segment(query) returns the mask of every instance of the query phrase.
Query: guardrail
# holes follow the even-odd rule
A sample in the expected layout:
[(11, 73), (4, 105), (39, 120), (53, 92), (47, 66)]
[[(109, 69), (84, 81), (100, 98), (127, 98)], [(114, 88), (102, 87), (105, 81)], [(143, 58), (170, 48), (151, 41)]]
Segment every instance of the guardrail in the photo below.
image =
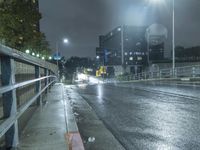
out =
[[(0, 91), (1, 99), (0, 99), (2, 106), (0, 104), (0, 110), (3, 109), (3, 115), (0, 119), (0, 139), (4, 141), (4, 145), (8, 148), (16, 147), (18, 145), (19, 141), (18, 121), (21, 116), (25, 114), (29, 107), (33, 105), (39, 106), (43, 104), (42, 98), (42, 94), (48, 92), (48, 88), (55, 82), (56, 78), (55, 74), (57, 73), (57, 69), (56, 65), (52, 64), (31, 56), (13, 49), (7, 47), (0, 44), (0, 53), (1, 81), (0, 86), (1, 84)], [(34, 72), (27, 72), (31, 76), (25, 79), (23, 74), (24, 81), (21, 81), (21, 77), (17, 83), (15, 79), (19, 78), (16, 73), (16, 66), (20, 64), (18, 63), (27, 65), (27, 69), (31, 67)], [(28, 98), (22, 94), (28, 92)], [(24, 96), (20, 102), (20, 95)], [(29, 95), (30, 91), (34, 91), (33, 94)]]
[(161, 69), (157, 71), (141, 72), (143, 73), (128, 75), (124, 76), (120, 76), (122, 77), (118, 79), (121, 80), (126, 81), (135, 80), (139, 80), (154, 79), (171, 78), (180, 78), (189, 77), (191, 78), (200, 77), (200, 65), (194, 65), (196, 66), (192, 66), (176, 67), (175, 70), (175, 75), (173, 76), (171, 68), (165, 69)]

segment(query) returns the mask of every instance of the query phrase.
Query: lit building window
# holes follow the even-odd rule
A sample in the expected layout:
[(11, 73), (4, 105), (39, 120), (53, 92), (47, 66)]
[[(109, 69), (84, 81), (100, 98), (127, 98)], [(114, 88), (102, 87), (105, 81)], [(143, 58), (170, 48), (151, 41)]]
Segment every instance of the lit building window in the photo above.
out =
[(142, 60), (142, 57), (137, 57), (138, 62), (139, 61)]
[(133, 59), (133, 57), (131, 57), (128, 59), (132, 61)]

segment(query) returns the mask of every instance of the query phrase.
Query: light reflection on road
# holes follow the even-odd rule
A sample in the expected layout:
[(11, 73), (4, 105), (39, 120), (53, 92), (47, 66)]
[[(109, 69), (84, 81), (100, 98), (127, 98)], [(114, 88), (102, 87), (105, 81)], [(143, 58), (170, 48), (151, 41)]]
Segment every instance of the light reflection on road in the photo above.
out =
[[(115, 136), (123, 145), (127, 150), (140, 149), (177, 150), (181, 149), (185, 150), (190, 149), (200, 149), (200, 108), (200, 101), (187, 98), (156, 93), (152, 92), (142, 91), (142, 88), (147, 88), (154, 90), (162, 90), (168, 92), (173, 92), (179, 94), (197, 93), (193, 95), (198, 97), (199, 93), (198, 88), (192, 88), (177, 86), (177, 85), (169, 87), (160, 83), (139, 83), (135, 84), (113, 85), (99, 84), (85, 87), (77, 90), (83, 96), (96, 112), (100, 118), (104, 121), (105, 125), (110, 129)], [(140, 86), (140, 90), (133, 88)]]

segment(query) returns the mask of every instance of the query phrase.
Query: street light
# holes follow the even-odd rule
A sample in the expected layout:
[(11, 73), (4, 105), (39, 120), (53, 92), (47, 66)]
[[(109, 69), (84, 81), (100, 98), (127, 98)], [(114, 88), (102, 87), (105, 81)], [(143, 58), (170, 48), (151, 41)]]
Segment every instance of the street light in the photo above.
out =
[[(57, 57), (56, 60), (57, 58), (57, 63), (58, 73), (57, 71), (59, 77), (59, 67), (58, 63), (59, 59), (58, 52), (59, 54), (59, 41), (57, 39), (56, 44)], [(62, 41), (64, 42), (62, 43), (68, 44), (69, 42), (70, 41), (66, 38), (65, 37)]]
[(156, 4), (162, 2), (164, 0), (150, 0), (150, 2)]
[[(172, 0), (172, 10), (173, 8), (172, 13), (172, 74), (174, 78), (175, 75), (175, 7), (174, 0)], [(153, 3), (159, 3), (163, 1), (164, 0), (149, 0)]]
[(26, 49), (28, 50), (24, 51), (28, 54), (30, 53), (30, 50)]
[(64, 44), (65, 43), (68, 43), (69, 42), (68, 39), (64, 38), (66, 39), (63, 39)]
[[(56, 45), (57, 57), (57, 68), (58, 66), (58, 60), (59, 46), (59, 41), (56, 41)], [(70, 41), (66, 38), (64, 38), (63, 41), (63, 43), (68, 44), (69, 42)]]
[(174, 0), (173, 1), (173, 8), (172, 23), (172, 43), (173, 47), (172, 52), (172, 68), (173, 78), (175, 75), (175, 15), (174, 4)]
[(35, 54), (36, 53), (32, 52), (32, 55), (35, 56)]
[(49, 56), (49, 60), (52, 60), (52, 58), (53, 57)]

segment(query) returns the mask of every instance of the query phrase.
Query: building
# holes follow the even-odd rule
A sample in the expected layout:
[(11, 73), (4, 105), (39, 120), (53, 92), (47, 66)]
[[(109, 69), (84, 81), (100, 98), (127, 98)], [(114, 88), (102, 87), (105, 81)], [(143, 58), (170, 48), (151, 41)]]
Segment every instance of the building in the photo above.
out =
[(113, 70), (113, 67), (116, 75), (121, 74), (126, 72), (131, 73), (136, 73), (140, 72), (144, 69), (147, 64), (147, 44), (145, 36), (146, 28), (147, 27), (126, 26), (121, 26), (123, 27), (118, 27), (114, 29), (107, 34), (105, 35), (101, 35), (99, 38), (99, 46), (96, 50), (96, 54), (97, 60), (99, 63), (99, 65), (103, 65), (107, 67), (107, 70)]
[(166, 40), (168, 35), (168, 31), (167, 30), (163, 25), (159, 24), (153, 24), (147, 28), (145, 34), (148, 45), (147, 48), (149, 53), (148, 58), (149, 63), (150, 65), (152, 61), (156, 61), (163, 60), (164, 58), (164, 52)]

